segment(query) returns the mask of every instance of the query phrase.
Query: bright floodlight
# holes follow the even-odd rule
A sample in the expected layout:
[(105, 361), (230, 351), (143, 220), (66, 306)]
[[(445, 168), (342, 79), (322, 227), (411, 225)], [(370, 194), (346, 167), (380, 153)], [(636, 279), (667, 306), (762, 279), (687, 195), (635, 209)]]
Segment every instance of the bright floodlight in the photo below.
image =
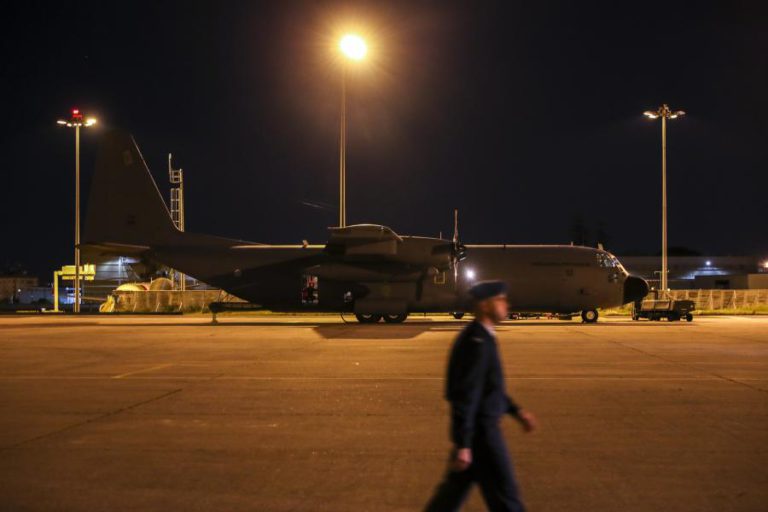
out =
[(466, 272), (466, 277), (470, 280), (474, 280), (475, 278), (475, 274), (474, 270), (468, 269)]
[(85, 126), (91, 126), (96, 124), (97, 122), (98, 121), (94, 118), (88, 118), (86, 121)]
[(659, 117), (657, 113), (651, 111), (648, 111), (644, 112), (644, 115), (651, 119), (655, 119)]
[(348, 58), (355, 60), (359, 60), (363, 59), (367, 51), (366, 43), (358, 35), (348, 34), (343, 37), (340, 42), (340, 49)]

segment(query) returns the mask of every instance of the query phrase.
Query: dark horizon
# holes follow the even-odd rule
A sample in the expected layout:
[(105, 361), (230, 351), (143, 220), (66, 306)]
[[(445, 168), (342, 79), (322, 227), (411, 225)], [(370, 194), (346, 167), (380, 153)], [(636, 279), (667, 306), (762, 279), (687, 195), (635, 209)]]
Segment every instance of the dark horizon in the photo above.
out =
[(668, 126), (669, 244), (711, 255), (768, 255), (764, 223), (768, 215), (767, 86), (768, 17), (765, 9), (747, 2), (684, 4), (599, 5), (488, 3), (475, 6), (429, 2), (296, 2), (288, 3), (150, 3), (119, 7), (90, 2), (15, 5), (6, 11), (2, 84), (7, 118), (0, 141), (4, 162), (3, 262), (18, 262), (45, 280), (53, 269), (72, 262), (74, 162), (72, 131), (54, 124), (74, 106), (101, 121), (82, 135), (83, 204), (87, 212), (87, 188), (99, 134), (114, 126), (132, 131), (167, 203), (167, 152), (185, 172), (187, 230), (267, 243), (324, 243), (328, 227), (337, 224), (339, 66), (331, 49), (342, 25), (357, 28), (369, 39), (370, 59), (350, 73), (348, 85), (348, 223), (381, 223), (402, 234), (451, 236), (453, 208), (460, 209), (460, 234), (465, 243), (569, 243), (581, 218), (594, 245), (599, 230), (606, 248), (618, 254), (656, 254), (660, 247), (661, 127), (641, 114), (664, 103), (688, 113)]

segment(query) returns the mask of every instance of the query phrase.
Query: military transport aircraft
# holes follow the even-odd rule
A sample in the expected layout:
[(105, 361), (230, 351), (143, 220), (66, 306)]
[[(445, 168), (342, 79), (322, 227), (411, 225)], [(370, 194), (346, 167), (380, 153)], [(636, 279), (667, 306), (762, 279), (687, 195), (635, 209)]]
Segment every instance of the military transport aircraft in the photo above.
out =
[(549, 312), (565, 314), (580, 312), (585, 323), (597, 321), (597, 308), (619, 306), (645, 297), (649, 287), (642, 278), (630, 276), (614, 256), (603, 250), (579, 246), (535, 245), (464, 245), (459, 241), (456, 216), (453, 239), (399, 235), (386, 226), (366, 224), (330, 228), (330, 237), (325, 245), (268, 245), (180, 231), (173, 225), (168, 209), (132, 136), (118, 130), (106, 134), (99, 150), (91, 188), (84, 233), (84, 245), (111, 254), (140, 256), (169, 266), (266, 309), (280, 311), (353, 312), (361, 323), (402, 322), (410, 312), (450, 312), (459, 318), (466, 308), (465, 290), (477, 279), (502, 279), (508, 282), (510, 309), (517, 312)]

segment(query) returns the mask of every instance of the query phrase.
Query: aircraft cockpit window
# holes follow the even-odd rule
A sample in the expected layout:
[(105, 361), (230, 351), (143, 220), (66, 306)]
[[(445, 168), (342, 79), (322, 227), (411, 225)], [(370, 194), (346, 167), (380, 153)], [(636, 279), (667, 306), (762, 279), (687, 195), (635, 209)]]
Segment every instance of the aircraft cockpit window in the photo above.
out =
[(621, 268), (621, 265), (616, 257), (608, 253), (602, 252), (597, 252), (596, 256), (599, 266), (603, 268)]

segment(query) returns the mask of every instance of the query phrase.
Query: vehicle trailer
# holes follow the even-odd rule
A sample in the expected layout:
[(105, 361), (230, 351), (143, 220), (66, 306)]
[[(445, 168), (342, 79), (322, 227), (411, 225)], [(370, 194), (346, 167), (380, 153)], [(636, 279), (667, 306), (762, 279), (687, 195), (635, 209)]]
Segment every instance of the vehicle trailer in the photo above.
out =
[(633, 303), (632, 319), (637, 320), (644, 318), (653, 321), (657, 321), (665, 318), (669, 321), (679, 321), (683, 319), (689, 322), (693, 319), (692, 311), (695, 309), (695, 302), (691, 300), (675, 300), (668, 297), (664, 298), (660, 298), (657, 290), (650, 292), (646, 298), (637, 301)]

